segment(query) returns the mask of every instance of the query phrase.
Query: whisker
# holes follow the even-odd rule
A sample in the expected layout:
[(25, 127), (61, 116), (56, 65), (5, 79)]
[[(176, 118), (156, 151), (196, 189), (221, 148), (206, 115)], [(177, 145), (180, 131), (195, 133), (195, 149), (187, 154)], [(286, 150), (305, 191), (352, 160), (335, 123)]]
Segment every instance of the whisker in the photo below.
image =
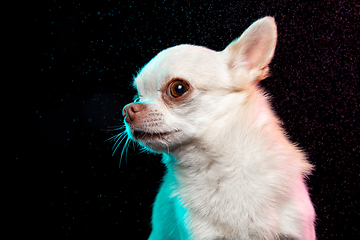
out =
[[(119, 134), (117, 134), (103, 141), (105, 142), (109, 141), (115, 138), (116, 138), (120, 137), (118, 136), (123, 134), (126, 133), (125, 131)], [(117, 127), (117, 128), (113, 130), (109, 130), (112, 131), (121, 130), (125, 128), (125, 126), (121, 126), (123, 127)]]
[(120, 125), (118, 126), (109, 126), (108, 129), (103, 129), (106, 130), (114, 130), (121, 129), (125, 128), (125, 125)]
[[(115, 139), (114, 141), (116, 141), (114, 144), (113, 148), (111, 149), (114, 149), (117, 144), (117, 147), (115, 148), (119, 147), (118, 146), (124, 139), (125, 138), (127, 137), (126, 132), (121, 132), (123, 133), (118, 134)], [(116, 148), (115, 150), (116, 152)]]
[(101, 129), (101, 131), (116, 131), (121, 130), (125, 128), (125, 125), (120, 125), (122, 126), (110, 126), (106, 129)]
[(132, 147), (134, 151), (135, 149), (135, 143), (136, 142), (132, 141)]
[(114, 156), (114, 155), (118, 148), (124, 138), (125, 137), (121, 138), (120, 142), (119, 139), (117, 140), (115, 144), (114, 144), (112, 148), (113, 150), (112, 156)]
[(139, 152), (138, 154), (147, 153), (148, 151), (149, 150), (145, 147), (142, 147), (142, 148)]
[(114, 138), (118, 137), (119, 134), (117, 134), (103, 141), (106, 142), (112, 140)]
[(131, 140), (128, 136), (127, 140), (126, 140), (124, 145), (122, 149), (119, 163), (119, 169), (121, 166), (121, 164), (124, 152), (125, 152), (125, 160), (127, 164), (127, 151), (128, 147), (127, 147), (130, 140)]
[(113, 141), (114, 143), (112, 147), (113, 152), (112, 155), (113, 157), (120, 146), (124, 141), (124, 139), (126, 139), (125, 143), (123, 146), (120, 157), (119, 167), (120, 169), (122, 159), (125, 152), (126, 163), (127, 161), (127, 152), (128, 146), (131, 140), (131, 139), (128, 135), (127, 131), (126, 130), (126, 126), (124, 125), (125, 126), (121, 126), (113, 127), (115, 128), (111, 131), (119, 130), (123, 130), (123, 131), (116, 135), (111, 137), (104, 141), (104, 142), (109, 141)]

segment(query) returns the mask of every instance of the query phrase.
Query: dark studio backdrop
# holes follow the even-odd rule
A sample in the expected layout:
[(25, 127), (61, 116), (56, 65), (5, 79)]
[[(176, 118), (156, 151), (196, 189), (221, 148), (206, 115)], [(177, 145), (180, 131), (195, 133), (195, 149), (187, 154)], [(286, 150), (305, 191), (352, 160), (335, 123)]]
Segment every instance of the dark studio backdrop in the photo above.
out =
[(160, 51), (168, 47), (183, 43), (202, 45), (215, 50), (221, 50), (242, 33), (254, 20), (269, 15), (275, 17), (278, 28), (278, 42), (274, 58), (270, 66), (272, 75), (260, 84), (272, 97), (272, 104), (291, 139), (302, 147), (316, 168), (308, 183), (317, 214), (317, 234), (319, 239), (359, 239), (359, 105), (360, 5), (352, 1), (321, 1), (314, 3), (299, 1), (71, 1), (50, 0), (46, 2), (29, 4), (29, 17), (23, 22), (27, 27), (25, 34), (27, 47), (30, 52), (22, 59), (28, 68), (22, 102), (17, 109), (21, 114), (16, 123), (22, 129), (20, 142), (12, 161), (17, 164), (21, 183), (21, 205), (25, 207), (15, 224), (31, 228), (26, 233), (39, 239), (52, 239), (56, 237), (74, 239), (147, 239), (150, 231), (151, 207), (164, 171), (159, 155), (147, 155), (131, 144), (119, 167), (122, 144), (112, 157), (114, 142), (105, 140), (121, 132), (106, 130), (123, 124), (121, 112), (124, 105), (132, 101), (135, 92), (131, 87), (132, 80), (140, 68)]

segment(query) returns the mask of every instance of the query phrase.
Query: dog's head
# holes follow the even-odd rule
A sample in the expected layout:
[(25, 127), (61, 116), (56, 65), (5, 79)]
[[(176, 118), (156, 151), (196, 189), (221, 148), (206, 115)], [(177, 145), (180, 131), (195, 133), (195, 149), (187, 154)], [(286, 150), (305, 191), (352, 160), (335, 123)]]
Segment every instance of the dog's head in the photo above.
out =
[(251, 92), (256, 82), (266, 78), (268, 71), (268, 65), (273, 55), (276, 43), (276, 28), (274, 20), (270, 17), (266, 17), (255, 22), (237, 39), (222, 51), (218, 52), (202, 47), (190, 45), (181, 45), (166, 49), (153, 58), (140, 72), (133, 82), (138, 91), (138, 101), (124, 106), (123, 113), (128, 134), (131, 138), (152, 150), (158, 152), (170, 152), (182, 146), (188, 145), (200, 140), (204, 133), (218, 129), (225, 124), (232, 124), (229, 113), (241, 107)]

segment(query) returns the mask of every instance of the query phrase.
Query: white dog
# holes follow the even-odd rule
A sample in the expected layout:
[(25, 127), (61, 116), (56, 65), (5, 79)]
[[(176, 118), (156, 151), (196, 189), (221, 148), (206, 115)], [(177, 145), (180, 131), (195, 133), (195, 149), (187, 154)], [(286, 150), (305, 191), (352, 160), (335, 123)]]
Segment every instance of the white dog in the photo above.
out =
[(315, 239), (314, 221), (315, 214), (304, 179), (310, 172), (312, 167), (298, 148), (288, 140), (258, 83), (268, 76), (268, 65), (274, 54), (277, 36), (276, 26), (272, 17), (266, 17), (253, 23), (241, 36), (222, 51), (218, 52), (203, 47), (188, 45), (180, 45), (162, 51), (144, 67), (135, 79), (134, 84), (138, 90), (139, 100), (124, 107), (124, 111), (126, 130), (130, 138), (150, 150), (163, 153), (163, 160), (167, 170), (153, 207), (151, 240), (180, 239), (208, 240), (217, 239)]

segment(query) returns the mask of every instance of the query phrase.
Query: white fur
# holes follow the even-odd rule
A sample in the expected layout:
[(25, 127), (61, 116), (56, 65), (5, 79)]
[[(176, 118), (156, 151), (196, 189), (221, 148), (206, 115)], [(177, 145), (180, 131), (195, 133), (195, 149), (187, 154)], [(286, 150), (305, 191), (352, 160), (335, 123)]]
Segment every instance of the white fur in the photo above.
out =
[[(223, 51), (217, 52), (203, 47), (188, 45), (180, 45), (165, 50), (160, 53), (145, 66), (136, 78), (134, 83), (140, 96), (139, 104), (145, 108), (135, 113), (136, 120), (126, 123), (129, 134), (133, 139), (134, 130), (142, 130), (150, 134), (169, 133), (156, 138), (134, 139), (154, 152), (164, 152), (163, 161), (168, 168), (153, 207), (152, 232), (149, 239), (192, 239), (196, 240), (227, 239), (299, 239), (306, 240), (315, 239), (314, 221), (315, 213), (304, 180), (313, 167), (307, 162), (303, 153), (288, 140), (262, 91), (257, 87), (257, 83), (268, 75), (268, 65), (274, 54), (277, 34), (274, 20), (268, 16), (255, 22), (236, 40)], [(169, 96), (167, 87), (175, 79), (185, 80), (191, 89), (181, 97), (185, 100), (178, 102)], [(125, 115), (129, 110), (129, 104), (125, 109)]]

